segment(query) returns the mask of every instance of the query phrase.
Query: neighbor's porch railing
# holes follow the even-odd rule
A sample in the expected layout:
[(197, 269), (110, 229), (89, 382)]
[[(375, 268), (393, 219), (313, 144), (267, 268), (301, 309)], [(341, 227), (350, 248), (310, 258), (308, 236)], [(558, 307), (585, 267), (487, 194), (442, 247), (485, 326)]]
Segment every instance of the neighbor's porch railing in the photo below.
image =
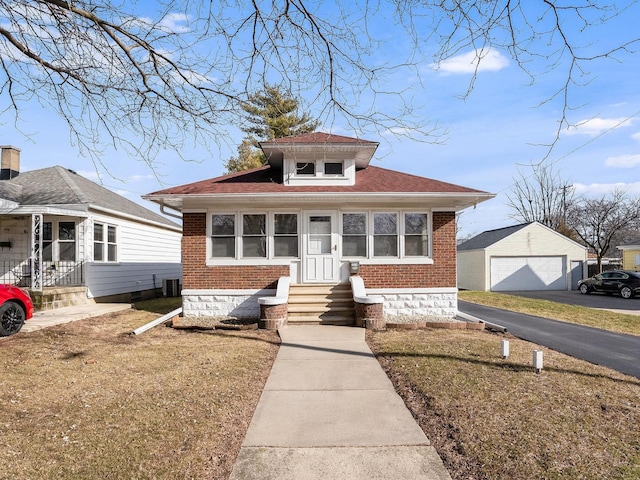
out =
[[(84, 262), (63, 261), (49, 262), (42, 261), (42, 286), (47, 287), (70, 286), (79, 286), (84, 285), (85, 280), (84, 271)], [(4, 261), (0, 262), (0, 283), (6, 283), (28, 288), (32, 285), (31, 263), (28, 259), (21, 261)]]

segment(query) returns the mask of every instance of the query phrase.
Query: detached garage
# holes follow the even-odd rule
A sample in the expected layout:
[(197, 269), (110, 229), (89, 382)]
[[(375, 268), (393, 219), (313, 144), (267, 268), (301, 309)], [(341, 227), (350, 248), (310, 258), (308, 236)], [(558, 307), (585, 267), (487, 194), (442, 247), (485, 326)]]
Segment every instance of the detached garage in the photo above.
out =
[(578, 281), (586, 276), (587, 262), (587, 248), (555, 231), (537, 222), (533, 222), (484, 232), (458, 246), (457, 273), (458, 277), (457, 282), (460, 289), (488, 291), (565, 290), (576, 289)]

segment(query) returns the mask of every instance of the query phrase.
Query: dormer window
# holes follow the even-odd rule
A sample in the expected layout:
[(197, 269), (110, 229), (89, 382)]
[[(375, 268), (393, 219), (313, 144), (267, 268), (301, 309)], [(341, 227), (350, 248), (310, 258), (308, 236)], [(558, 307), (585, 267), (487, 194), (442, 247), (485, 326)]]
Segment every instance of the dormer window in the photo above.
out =
[(300, 162), (296, 163), (296, 174), (299, 175), (311, 176), (315, 176), (315, 163), (313, 162)]
[(306, 156), (300, 156), (295, 159), (284, 159), (283, 164), (283, 181), (284, 185), (299, 186), (333, 185), (338, 186), (355, 185), (355, 160), (351, 158), (341, 159), (338, 154), (329, 158), (309, 158), (307, 161)]
[(324, 162), (324, 174), (334, 176), (341, 176), (344, 174), (343, 167), (343, 162)]

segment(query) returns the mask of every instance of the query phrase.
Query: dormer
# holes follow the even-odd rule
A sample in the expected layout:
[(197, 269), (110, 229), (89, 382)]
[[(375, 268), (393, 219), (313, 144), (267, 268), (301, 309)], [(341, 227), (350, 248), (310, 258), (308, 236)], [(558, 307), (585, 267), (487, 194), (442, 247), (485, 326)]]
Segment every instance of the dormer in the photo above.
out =
[(282, 181), (284, 185), (295, 186), (355, 186), (355, 171), (368, 167), (373, 155), (379, 144), (375, 142), (325, 133), (317, 132), (296, 136), (280, 138), (259, 143), (269, 164), (273, 167), (282, 171)]

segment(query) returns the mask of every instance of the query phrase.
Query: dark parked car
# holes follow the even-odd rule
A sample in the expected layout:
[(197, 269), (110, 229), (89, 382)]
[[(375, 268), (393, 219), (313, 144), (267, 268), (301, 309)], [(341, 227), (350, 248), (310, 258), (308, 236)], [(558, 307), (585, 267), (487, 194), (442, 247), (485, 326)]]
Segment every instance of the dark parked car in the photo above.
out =
[(21, 288), (10, 285), (0, 284), (0, 336), (7, 336), (17, 333), (22, 327), (25, 321), (32, 318), (34, 310), (32, 302), (29, 293)]
[(627, 300), (635, 295), (640, 295), (640, 272), (629, 271), (625, 270), (615, 270), (601, 273), (589, 278), (578, 281), (578, 288), (582, 294), (588, 294), (592, 292), (598, 292), (608, 294), (618, 294)]

